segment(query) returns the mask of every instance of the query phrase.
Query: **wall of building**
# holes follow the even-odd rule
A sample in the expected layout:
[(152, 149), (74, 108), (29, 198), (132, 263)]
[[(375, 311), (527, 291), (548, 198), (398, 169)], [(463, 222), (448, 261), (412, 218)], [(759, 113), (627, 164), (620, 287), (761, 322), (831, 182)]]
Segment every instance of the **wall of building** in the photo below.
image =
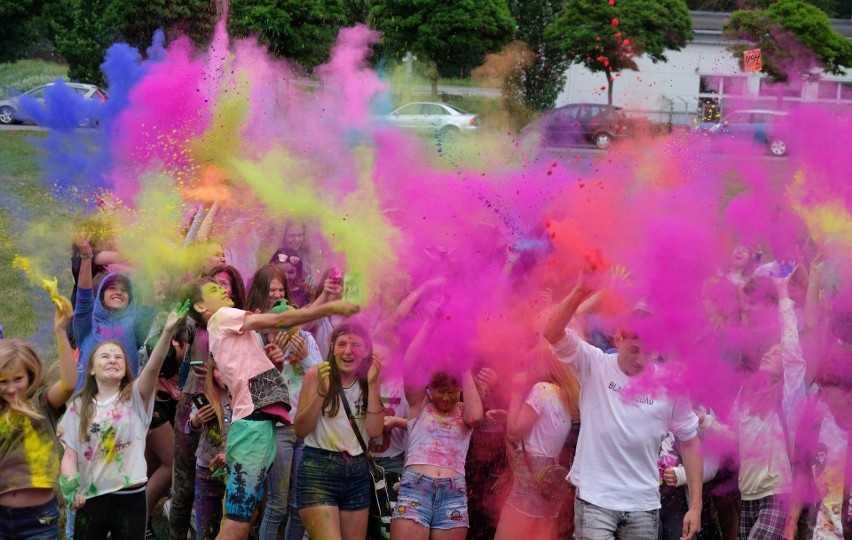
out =
[[(646, 117), (654, 121), (685, 125), (716, 117), (727, 108), (762, 108), (783, 109), (793, 107), (802, 102), (818, 102), (840, 107), (852, 107), (852, 73), (837, 77), (824, 74), (813, 81), (796, 81), (786, 85), (772, 85), (759, 73), (742, 73), (737, 60), (718, 36), (696, 35), (696, 39), (680, 51), (668, 51), (666, 62), (653, 63), (646, 57), (637, 58), (638, 71), (623, 71), (614, 79), (613, 104), (623, 106), (631, 116)], [(557, 99), (557, 106), (573, 103), (607, 103), (606, 79), (604, 73), (593, 73), (582, 65), (574, 64), (569, 68), (565, 87)]]

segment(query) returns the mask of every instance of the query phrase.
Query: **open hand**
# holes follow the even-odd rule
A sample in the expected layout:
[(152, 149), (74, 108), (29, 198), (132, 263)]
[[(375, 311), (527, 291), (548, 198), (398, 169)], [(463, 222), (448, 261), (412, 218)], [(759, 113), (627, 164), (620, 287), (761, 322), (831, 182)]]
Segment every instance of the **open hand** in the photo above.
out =
[(54, 302), (56, 305), (56, 309), (54, 317), (54, 328), (58, 331), (65, 331), (73, 317), (73, 309), (69, 299), (63, 296), (59, 296)]
[(331, 367), (329, 363), (324, 361), (323, 363), (319, 364), (317, 372), (318, 376), (318, 393), (323, 397), (327, 395), (329, 390), (330, 377), (330, 373)]
[(367, 381), (370, 385), (378, 383), (379, 377), (381, 371), (383, 359), (379, 355), (374, 353), (372, 358), (372, 362), (367, 375)]

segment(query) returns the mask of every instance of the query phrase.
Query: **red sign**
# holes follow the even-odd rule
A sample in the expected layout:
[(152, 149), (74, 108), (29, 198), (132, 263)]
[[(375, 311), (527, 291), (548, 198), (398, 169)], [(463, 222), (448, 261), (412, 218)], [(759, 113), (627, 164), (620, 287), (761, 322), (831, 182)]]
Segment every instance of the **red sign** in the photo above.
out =
[(743, 51), (743, 64), (745, 72), (759, 72), (762, 68), (761, 49), (754, 49), (752, 50)]

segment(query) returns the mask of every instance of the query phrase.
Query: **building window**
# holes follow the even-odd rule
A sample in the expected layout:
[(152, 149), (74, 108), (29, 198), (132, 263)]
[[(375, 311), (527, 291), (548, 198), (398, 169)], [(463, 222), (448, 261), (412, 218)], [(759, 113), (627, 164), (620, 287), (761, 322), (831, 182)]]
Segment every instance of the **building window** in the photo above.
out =
[(746, 77), (732, 77), (722, 77), (722, 93), (726, 95), (741, 95), (745, 94), (746, 86)]
[(715, 76), (711, 76), (702, 75), (700, 78), (700, 82), (699, 93), (712, 93), (716, 94), (720, 93), (721, 87), (721, 77)]
[(760, 84), (759, 95), (764, 96), (779, 97), (779, 96), (795, 98), (801, 98), (803, 85), (802, 80), (794, 81), (789, 81), (785, 83), (773, 83), (768, 79), (762, 79)]
[(838, 83), (833, 82), (822, 81), (818, 83), (818, 98), (821, 99), (836, 100), (838, 93)]
[(840, 83), (840, 99), (845, 100), (852, 100), (852, 83)]

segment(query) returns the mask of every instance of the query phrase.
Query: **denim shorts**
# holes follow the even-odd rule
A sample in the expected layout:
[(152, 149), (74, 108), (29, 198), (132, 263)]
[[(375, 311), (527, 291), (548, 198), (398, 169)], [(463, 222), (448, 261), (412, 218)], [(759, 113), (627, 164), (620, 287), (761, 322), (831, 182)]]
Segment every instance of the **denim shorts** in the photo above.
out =
[[(542, 495), (536, 484), (536, 475), (544, 468), (557, 462), (554, 458), (531, 456), (524, 456), (520, 453), (516, 455), (514, 470), (512, 489), (505, 503), (522, 514), (535, 518), (553, 518), (558, 516), (562, 500), (550, 501)], [(568, 494), (566, 490), (565, 494), (566, 498)]]
[(0, 538), (36, 538), (40, 540), (54, 540), (58, 538), (58, 526), (59, 514), (56, 497), (50, 501), (40, 505), (28, 507), (14, 507), (0, 506)]
[(228, 519), (239, 522), (249, 522), (257, 506), (263, 499), (265, 481), (275, 456), (277, 449), (273, 422), (266, 420), (255, 420), (241, 419), (232, 423), (228, 433), (226, 445), (226, 458), (228, 475), (225, 498), (225, 514)]
[(450, 478), (434, 478), (406, 469), (402, 475), (397, 503), (392, 519), (410, 519), (430, 529), (451, 529), (469, 526), (466, 482), (463, 475)]
[(331, 451), (305, 446), (299, 466), (296, 481), (296, 502), (299, 509), (321, 506), (334, 506), (343, 511), (353, 511), (364, 510), (370, 508), (372, 487), (368, 461), (364, 455), (352, 456), (346, 453)]

